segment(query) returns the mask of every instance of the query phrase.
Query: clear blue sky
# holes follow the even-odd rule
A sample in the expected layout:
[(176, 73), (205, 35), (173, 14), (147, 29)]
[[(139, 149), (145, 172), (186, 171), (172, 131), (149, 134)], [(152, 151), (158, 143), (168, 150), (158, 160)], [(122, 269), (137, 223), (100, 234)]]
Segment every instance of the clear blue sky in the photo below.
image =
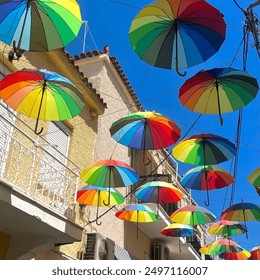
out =
[[(227, 32), (226, 39), (218, 53), (203, 64), (187, 69), (187, 76), (183, 78), (177, 75), (175, 71), (152, 67), (138, 57), (131, 48), (128, 36), (128, 32), (133, 19), (140, 10), (133, 7), (141, 8), (154, 1), (148, 0), (117, 0), (127, 5), (123, 5), (107, 0), (78, 0), (81, 6), (82, 18), (88, 21), (89, 32), (87, 33), (85, 51), (102, 50), (105, 45), (109, 44), (111, 56), (116, 56), (145, 109), (154, 110), (175, 121), (180, 127), (183, 135), (185, 134), (197, 118), (199, 114), (191, 112), (182, 106), (178, 99), (178, 90), (185, 80), (203, 69), (208, 69), (220, 67), (230, 67), (243, 36), (243, 26), (244, 18), (242, 13), (237, 7), (232, 0), (209, 0), (208, 2), (220, 10), (224, 15), (227, 26)], [(236, 182), (235, 198), (234, 203), (240, 202), (242, 197), (244, 202), (250, 202), (260, 205), (260, 199), (252, 185), (248, 182), (247, 177), (255, 168), (260, 167), (260, 117), (259, 110), (260, 98), (259, 94), (252, 102), (244, 108), (243, 113), (242, 131)], [(236, 132), (238, 112), (223, 114), (224, 124), (221, 128), (217, 115), (203, 115), (188, 135), (190, 136), (204, 132), (217, 134), (234, 142), (236, 138)], [(209, 209), (219, 218), (222, 211), (229, 206), (230, 188), (210, 192), (210, 204)], [(260, 222), (248, 222), (249, 232), (249, 240), (243, 235), (234, 238), (238, 243), (247, 250), (251, 250), (253, 246), (260, 244)], [(251, 39), (249, 45), (247, 71), (260, 81), (260, 61), (255, 50), (252, 46), (253, 40)], [(71, 55), (83, 53), (83, 26), (78, 37), (67, 49)], [(192, 195), (202, 207), (205, 207), (206, 192), (193, 191)], [(231, 67), (243, 70), (242, 57), (242, 48)], [(181, 163), (178, 171), (182, 175), (192, 167)], [(245, 10), (253, 1), (242, 0), (236, 0)], [(231, 172), (232, 160), (219, 166)], [(253, 10), (260, 16), (260, 5)], [(224, 199), (227, 194), (227, 199), (224, 206)]]

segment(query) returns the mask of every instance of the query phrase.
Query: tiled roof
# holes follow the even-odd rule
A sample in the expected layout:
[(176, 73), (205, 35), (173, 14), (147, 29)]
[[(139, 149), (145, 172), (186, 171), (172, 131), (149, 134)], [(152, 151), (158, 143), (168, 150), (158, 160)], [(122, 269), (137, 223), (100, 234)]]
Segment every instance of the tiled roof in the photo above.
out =
[[(111, 57), (109, 56), (110, 59), (118, 73), (126, 87), (129, 93), (133, 100), (139, 111), (144, 111), (144, 109), (139, 100), (130, 83), (123, 70), (116, 57), (115, 56)], [(98, 55), (106, 54), (105, 52), (95, 51), (91, 51), (93, 52), (82, 53), (79, 55), (75, 55), (74, 57), (74, 61), (76, 61), (84, 58), (91, 57), (100, 56)]]

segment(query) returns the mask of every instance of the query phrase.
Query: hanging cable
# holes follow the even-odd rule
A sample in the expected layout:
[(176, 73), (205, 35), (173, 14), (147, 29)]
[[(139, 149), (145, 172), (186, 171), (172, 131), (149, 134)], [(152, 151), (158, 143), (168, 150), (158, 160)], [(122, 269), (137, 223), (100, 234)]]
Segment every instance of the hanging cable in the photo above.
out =
[(111, 2), (112, 2), (125, 6), (137, 9), (141, 10), (142, 8), (135, 6), (125, 3), (118, 1), (112, 0), (108, 0)]
[(235, 140), (237, 150), (236, 152), (234, 165), (234, 169), (233, 173), (234, 181), (232, 185), (232, 188), (230, 201), (230, 205), (232, 205), (234, 200), (235, 194), (235, 190), (236, 182), (238, 167), (239, 154), (240, 144), (241, 134), (242, 122), (243, 108), (239, 110), (238, 122), (237, 129), (236, 138), (236, 142)]

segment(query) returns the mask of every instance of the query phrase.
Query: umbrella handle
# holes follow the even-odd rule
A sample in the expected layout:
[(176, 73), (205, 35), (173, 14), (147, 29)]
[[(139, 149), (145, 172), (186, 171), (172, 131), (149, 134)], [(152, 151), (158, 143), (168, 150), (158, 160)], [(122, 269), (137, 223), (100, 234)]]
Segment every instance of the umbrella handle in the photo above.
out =
[(111, 174), (112, 172), (110, 167), (109, 173), (110, 171), (109, 178), (109, 183), (108, 198), (108, 202), (106, 203), (103, 199), (103, 203), (105, 206), (109, 206), (110, 204), (110, 197), (111, 193), (110, 188), (110, 180), (112, 175)]
[(187, 72), (185, 70), (184, 73), (180, 73), (179, 71), (178, 64), (178, 59), (176, 59), (176, 71), (178, 75), (183, 77), (186, 76)]
[(183, 72), (185, 73), (181, 73), (179, 72), (178, 57), (178, 31), (177, 33), (178, 27), (176, 21), (175, 22), (175, 26), (176, 42), (176, 50), (175, 48), (176, 52), (176, 58), (175, 56), (176, 67), (176, 71), (178, 75), (184, 77), (182, 76), (186, 76), (186, 71)]
[(40, 127), (42, 128), (38, 131), (37, 132), (38, 126), (39, 118), (38, 120), (37, 118), (35, 127), (34, 131), (36, 135), (40, 135), (43, 131), (43, 127)]

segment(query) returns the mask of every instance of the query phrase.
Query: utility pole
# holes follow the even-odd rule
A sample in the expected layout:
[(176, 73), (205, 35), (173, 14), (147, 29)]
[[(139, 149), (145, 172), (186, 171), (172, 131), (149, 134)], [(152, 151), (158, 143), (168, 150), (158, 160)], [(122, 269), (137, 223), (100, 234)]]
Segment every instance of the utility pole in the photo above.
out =
[(255, 44), (256, 49), (259, 57), (260, 59), (260, 30), (259, 21), (253, 11), (253, 8), (259, 5), (260, 5), (260, 0), (257, 1), (249, 5), (245, 13), (247, 20), (247, 24), (248, 30), (252, 33)]

